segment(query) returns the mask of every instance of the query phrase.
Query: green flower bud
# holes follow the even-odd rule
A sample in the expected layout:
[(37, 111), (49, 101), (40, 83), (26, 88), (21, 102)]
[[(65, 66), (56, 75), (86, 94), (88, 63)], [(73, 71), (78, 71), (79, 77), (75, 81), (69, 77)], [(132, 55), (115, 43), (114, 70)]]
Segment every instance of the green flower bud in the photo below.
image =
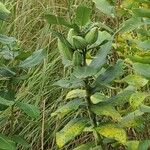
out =
[(85, 39), (88, 44), (92, 44), (96, 42), (98, 37), (98, 29), (99, 28), (95, 27), (93, 28), (86, 34)]
[(73, 65), (76, 66), (81, 66), (82, 62), (83, 62), (83, 56), (80, 52), (76, 51), (75, 51), (73, 55)]
[(80, 36), (73, 36), (73, 43), (75, 48), (78, 49), (85, 49), (87, 45), (87, 43), (84, 38), (83, 38)]

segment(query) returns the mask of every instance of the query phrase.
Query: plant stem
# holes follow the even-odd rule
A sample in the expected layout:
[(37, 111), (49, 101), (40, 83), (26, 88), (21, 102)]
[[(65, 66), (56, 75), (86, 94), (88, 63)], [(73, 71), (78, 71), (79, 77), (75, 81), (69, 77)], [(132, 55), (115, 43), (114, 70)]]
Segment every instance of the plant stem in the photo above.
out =
[[(90, 96), (91, 98), (91, 88), (89, 84), (89, 79), (87, 78), (86, 77), (85, 82), (86, 97), (86, 99), (85, 97), (87, 104), (87, 108), (91, 124), (94, 128), (98, 126), (97, 125), (96, 115), (91, 111), (90, 106), (92, 105), (91, 100)], [(101, 145), (103, 149), (104, 147), (104, 146), (101, 138), (97, 131), (95, 131), (93, 132), (95, 139), (96, 145)], [(83, 66), (86, 66), (86, 50), (83, 50), (83, 56), (84, 60), (83, 62)]]

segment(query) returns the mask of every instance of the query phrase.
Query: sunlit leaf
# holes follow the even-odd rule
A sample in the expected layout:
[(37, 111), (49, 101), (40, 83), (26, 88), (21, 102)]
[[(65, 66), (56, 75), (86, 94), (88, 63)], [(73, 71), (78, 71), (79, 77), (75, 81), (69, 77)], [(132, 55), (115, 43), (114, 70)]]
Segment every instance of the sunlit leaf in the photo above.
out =
[(93, 1), (96, 5), (97, 8), (105, 14), (110, 16), (113, 17), (114, 17), (114, 6), (113, 6), (108, 2), (110, 1), (104, 0), (93, 0)]
[(121, 128), (115, 124), (104, 124), (106, 125), (101, 125), (98, 127), (96, 127), (96, 130), (99, 134), (104, 136), (105, 137), (114, 139), (123, 144), (127, 143), (126, 142), (126, 137), (127, 139), (126, 134), (126, 133), (124, 129)]
[(73, 111), (77, 110), (79, 107), (80, 106), (84, 105), (86, 103), (81, 99), (77, 99), (73, 100), (69, 102), (65, 105), (59, 107), (56, 111), (51, 114), (51, 116), (59, 115), (59, 116), (63, 117)]
[(135, 64), (134, 62), (133, 67), (136, 73), (148, 79), (150, 79), (150, 64), (136, 63)]
[(138, 75), (129, 75), (127, 76), (123, 79), (121, 80), (129, 84), (130, 85), (137, 87), (141, 87), (145, 86), (148, 82), (148, 80)]
[(40, 112), (39, 108), (33, 105), (22, 102), (17, 101), (16, 104), (17, 106), (29, 116), (30, 116), (30, 117), (35, 119), (39, 117), (40, 113)]
[(146, 97), (150, 96), (150, 94), (142, 92), (135, 92), (137, 93), (133, 93), (131, 96), (129, 101), (131, 106), (134, 108), (136, 108), (143, 102)]
[(96, 104), (103, 101), (107, 99), (109, 97), (107, 97), (103, 94), (98, 92), (96, 93), (95, 94), (91, 96), (91, 100), (93, 104)]
[(87, 7), (80, 5), (77, 7), (76, 14), (76, 22), (79, 26), (83, 26), (87, 24), (90, 20), (91, 14), (91, 9)]
[(104, 105), (98, 104), (100, 105), (93, 105), (91, 106), (91, 110), (97, 115), (102, 115), (110, 117), (115, 120), (120, 121), (121, 119), (121, 115), (119, 113), (113, 106), (109, 105)]
[(86, 96), (86, 91), (81, 89), (74, 89), (76, 90), (72, 90), (69, 92), (68, 93), (66, 96), (66, 99), (78, 98), (76, 97), (81, 98), (82, 98)]
[(81, 134), (85, 127), (87, 122), (87, 120), (83, 118), (75, 118), (77, 119), (72, 119), (62, 130), (56, 133), (56, 142), (59, 148), (61, 148), (70, 141), (74, 139), (77, 136)]
[(127, 141), (127, 150), (138, 150), (139, 145), (139, 141), (133, 140), (135, 141), (131, 140), (133, 141)]

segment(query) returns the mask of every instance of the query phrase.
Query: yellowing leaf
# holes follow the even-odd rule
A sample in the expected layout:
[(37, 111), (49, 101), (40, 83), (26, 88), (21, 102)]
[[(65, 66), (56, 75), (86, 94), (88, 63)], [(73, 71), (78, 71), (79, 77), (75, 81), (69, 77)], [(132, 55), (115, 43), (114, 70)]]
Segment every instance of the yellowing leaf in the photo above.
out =
[(141, 92), (136, 92), (138, 93), (133, 93), (131, 96), (129, 101), (131, 106), (134, 108), (138, 107), (144, 100), (146, 97), (150, 96), (150, 94)]
[(141, 87), (145, 86), (148, 82), (148, 80), (138, 75), (129, 75), (127, 76), (123, 79), (121, 80), (129, 84), (130, 85), (137, 87)]
[(91, 100), (93, 104), (96, 104), (103, 101), (107, 99), (107, 97), (103, 94), (99, 92), (95, 93), (95, 94), (91, 96)]
[(77, 110), (80, 105), (84, 105), (85, 102), (83, 100), (79, 99), (74, 99), (76, 100), (73, 100), (69, 102), (65, 105), (64, 106), (60, 106), (56, 111), (51, 114), (51, 116), (59, 115), (59, 116), (63, 117), (69, 113), (73, 111)]
[(97, 132), (105, 137), (114, 139), (123, 144), (127, 143), (126, 142), (126, 134), (125, 130), (119, 127), (115, 124), (104, 124), (106, 125), (102, 125), (96, 128), (96, 130)]
[(82, 98), (86, 96), (86, 91), (81, 89), (76, 89), (71, 91), (66, 95), (66, 99), (78, 98), (76, 97), (81, 98)]
[(81, 134), (81, 133), (84, 129), (86, 125), (87, 121), (85, 118), (78, 118), (71, 120), (62, 130), (56, 133), (56, 142), (59, 148), (61, 148), (67, 143), (73, 139), (80, 134)]

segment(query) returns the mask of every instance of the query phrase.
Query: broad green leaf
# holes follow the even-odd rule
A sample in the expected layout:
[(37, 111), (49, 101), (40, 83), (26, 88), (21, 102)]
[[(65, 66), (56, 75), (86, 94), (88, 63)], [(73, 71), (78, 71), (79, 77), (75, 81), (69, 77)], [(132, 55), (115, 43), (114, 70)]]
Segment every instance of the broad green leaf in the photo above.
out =
[(108, 40), (112, 37), (111, 36), (108, 32), (104, 31), (99, 31), (98, 33), (98, 37), (96, 42), (89, 47), (89, 49), (96, 47), (102, 44), (102, 42), (106, 41), (104, 40)]
[(83, 79), (94, 75), (98, 72), (97, 71), (96, 69), (89, 66), (85, 66), (83, 67), (79, 67), (74, 70), (73, 74), (76, 78), (81, 79)]
[(110, 51), (112, 47), (112, 43), (110, 40), (109, 42), (101, 46), (101, 47), (98, 51), (95, 57), (92, 61), (89, 66), (93, 68), (98, 70), (99, 71), (106, 62), (106, 58)]
[(148, 79), (150, 79), (150, 64), (136, 63), (135, 64), (134, 62), (133, 67), (136, 73)]
[(129, 32), (141, 26), (142, 24), (143, 26), (143, 22), (142, 22), (140, 17), (134, 17), (132, 18), (131, 18), (123, 22), (119, 31), (121, 33), (125, 32)]
[(139, 110), (142, 112), (146, 113), (150, 113), (150, 106), (147, 106), (142, 104), (142, 105), (139, 106)]
[(17, 101), (16, 104), (17, 106), (29, 116), (32, 118), (36, 118), (35, 119), (39, 117), (40, 113), (40, 112), (39, 108), (33, 105), (22, 102)]
[(133, 93), (131, 96), (129, 101), (131, 106), (134, 108), (136, 108), (144, 101), (146, 97), (150, 96), (150, 94), (142, 92), (135, 92), (137, 93)]
[(138, 150), (139, 145), (139, 141), (133, 140), (131, 141), (127, 141), (127, 145), (126, 143), (127, 147), (127, 150)]
[(45, 50), (41, 49), (40, 50), (33, 52), (33, 54), (29, 57), (23, 61), (19, 64), (19, 67), (24, 68), (31, 68), (41, 63), (45, 57), (46, 55), (46, 54)]
[[(8, 108), (8, 107), (13, 105), (15, 98), (15, 92), (10, 90), (1, 90), (0, 93), (0, 99), (3, 99), (1, 100), (0, 101), (0, 111), (2, 111)], [(1, 102), (3, 103), (5, 104), (1, 104)]]
[(71, 27), (70, 23), (66, 21), (66, 19), (61, 17), (50, 14), (45, 14), (45, 17), (49, 24), (53, 24), (62, 25), (69, 27)]
[(77, 110), (79, 107), (80, 106), (84, 105), (86, 103), (81, 99), (77, 99), (73, 100), (69, 102), (65, 105), (59, 107), (56, 111), (51, 114), (51, 116), (60, 115), (58, 116), (63, 117), (73, 111)]
[(7, 106), (11, 106), (14, 105), (14, 101), (10, 101), (4, 98), (0, 97), (0, 104)]
[(129, 56), (130, 60), (134, 62), (137, 62), (146, 64), (150, 64), (150, 56), (143, 56), (135, 55), (133, 56)]
[(9, 37), (5, 35), (0, 34), (0, 43), (9, 45), (10, 44), (11, 44), (17, 41), (14, 37)]
[(148, 40), (142, 41), (139, 40), (135, 41), (135, 42), (139, 48), (143, 49), (144, 50), (150, 50), (150, 40)]
[(140, 118), (144, 113), (139, 110), (137, 110), (133, 112), (126, 115), (127, 116), (122, 117), (121, 124), (122, 126), (127, 127), (133, 127), (137, 126), (140, 122)]
[(8, 68), (2, 67), (0, 67), (0, 77), (10, 78), (15, 76), (16, 74), (16, 73)]
[(62, 79), (54, 83), (54, 85), (61, 86), (59, 87), (66, 88), (76, 88), (83, 87), (84, 86), (84, 82), (80, 79), (74, 77), (73, 79), (73, 77), (69, 79)]
[(137, 8), (132, 10), (135, 15), (139, 17), (145, 17), (150, 18), (150, 10), (149, 9), (141, 8)]
[(110, 16), (113, 17), (114, 17), (114, 11), (115, 7), (110, 4), (109, 1), (105, 0), (92, 0), (95, 4), (98, 9), (105, 14)]
[(0, 134), (0, 149), (5, 150), (17, 150), (15, 143), (9, 139), (9, 138), (2, 134)]
[(29, 149), (30, 145), (28, 143), (23, 137), (18, 135), (14, 135), (13, 138), (14, 142), (18, 144), (19, 145), (20, 145), (27, 149), (28, 147)]
[(113, 106), (120, 106), (128, 102), (129, 102), (129, 100), (131, 96), (134, 92), (134, 91), (125, 90), (115, 96), (111, 97), (107, 100), (106, 101), (105, 103), (109, 104)]
[(72, 119), (62, 130), (56, 133), (56, 142), (59, 148), (61, 148), (70, 141), (74, 139), (77, 136), (81, 134), (85, 127), (87, 123), (87, 119), (81, 118), (75, 118), (77, 119)]
[(95, 143), (93, 142), (89, 142), (84, 144), (83, 144), (73, 149), (74, 150), (91, 150), (91, 148), (95, 146)]
[(138, 75), (130, 75), (126, 76), (123, 80), (122, 78), (122, 81), (128, 83), (130, 85), (137, 87), (141, 87), (145, 86), (148, 82), (148, 80)]
[(94, 85), (99, 86), (99, 85), (103, 85), (107, 84), (106, 85), (110, 83), (116, 78), (117, 78), (123, 74), (123, 72), (124, 64), (122, 60), (118, 60), (116, 64), (115, 65), (110, 67), (103, 73), (98, 76), (94, 83)]
[(76, 90), (72, 90), (69, 92), (68, 93), (66, 96), (66, 99), (78, 98), (76, 97), (81, 98), (82, 98), (86, 96), (86, 91), (81, 89), (74, 89)]
[(91, 111), (95, 113), (97, 115), (104, 115), (110, 117), (115, 120), (120, 121), (121, 119), (121, 115), (119, 113), (113, 106), (109, 105), (104, 105), (98, 104), (100, 105), (92, 105), (91, 107)]
[(144, 140), (140, 141), (140, 142), (138, 150), (148, 150), (150, 147), (150, 140)]
[(87, 7), (80, 5), (77, 7), (76, 14), (76, 22), (79, 26), (83, 26), (87, 24), (90, 20), (91, 14), (91, 9)]
[(107, 124), (98, 126), (97, 128), (96, 126), (96, 131), (101, 135), (105, 137), (114, 139), (123, 144), (127, 143), (126, 142), (126, 137), (127, 139), (126, 134), (126, 133), (124, 129), (121, 128), (115, 124), (108, 124), (110, 123)]
[(8, 17), (10, 13), (10, 12), (1, 1), (0, 3), (0, 20), (6, 20)]
[(95, 93), (95, 94), (91, 96), (91, 101), (93, 104), (97, 104), (97, 103), (105, 101), (108, 97), (107, 97), (103, 94), (99, 92)]

